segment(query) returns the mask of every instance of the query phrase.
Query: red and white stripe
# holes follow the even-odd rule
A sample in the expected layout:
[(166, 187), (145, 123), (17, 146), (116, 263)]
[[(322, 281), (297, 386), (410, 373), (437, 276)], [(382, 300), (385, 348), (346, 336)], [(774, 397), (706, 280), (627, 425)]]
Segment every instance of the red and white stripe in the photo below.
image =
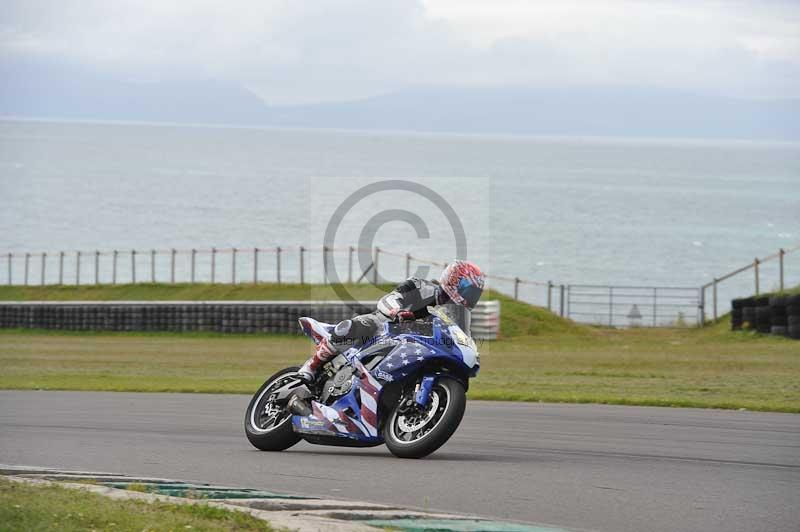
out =
[(378, 435), (377, 428), (378, 424), (377, 409), (378, 411), (377, 399), (382, 386), (369, 372), (360, 361), (356, 360), (354, 362), (360, 378), (361, 419), (367, 430), (367, 435), (374, 437)]

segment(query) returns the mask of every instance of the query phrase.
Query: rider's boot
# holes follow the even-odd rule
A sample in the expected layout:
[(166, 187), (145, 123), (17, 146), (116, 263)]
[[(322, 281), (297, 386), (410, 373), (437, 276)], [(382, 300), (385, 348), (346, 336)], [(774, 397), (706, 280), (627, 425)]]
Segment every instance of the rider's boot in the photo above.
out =
[(327, 340), (323, 338), (317, 345), (315, 352), (312, 357), (308, 359), (298, 371), (300, 377), (305, 381), (310, 383), (314, 381), (318, 372), (323, 365), (334, 357), (336, 353)]

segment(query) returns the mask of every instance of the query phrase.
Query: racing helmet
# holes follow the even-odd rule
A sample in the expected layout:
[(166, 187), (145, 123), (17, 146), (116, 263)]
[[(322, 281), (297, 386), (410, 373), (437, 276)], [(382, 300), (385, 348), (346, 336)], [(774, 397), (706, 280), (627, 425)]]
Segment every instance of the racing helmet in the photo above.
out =
[(483, 291), (485, 281), (485, 277), (478, 266), (471, 262), (460, 260), (456, 260), (447, 265), (443, 271), (440, 278), (440, 285), (444, 291), (454, 303), (458, 304), (470, 309), (474, 308), (481, 296)]

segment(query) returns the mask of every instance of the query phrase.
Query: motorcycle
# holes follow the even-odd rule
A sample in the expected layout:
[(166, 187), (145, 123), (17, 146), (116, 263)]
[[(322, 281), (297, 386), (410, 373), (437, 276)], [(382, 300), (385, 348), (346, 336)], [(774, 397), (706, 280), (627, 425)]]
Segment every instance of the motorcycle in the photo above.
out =
[[(403, 458), (419, 458), (429, 455), (445, 444), (459, 426), (465, 410), (469, 379), (477, 376), (481, 364), (476, 344), (441, 307), (428, 307), (430, 317), (425, 320), (385, 324), (383, 333), (358, 347), (353, 347), (338, 355), (324, 366), (314, 383), (305, 383), (297, 374), (298, 367), (286, 368), (269, 377), (254, 395), (245, 413), (245, 432), (252, 445), (263, 451), (283, 451), (303, 440), (318, 445), (369, 447), (385, 444), (394, 455)], [(334, 326), (304, 316), (299, 320), (302, 331), (317, 343), (331, 335)]]

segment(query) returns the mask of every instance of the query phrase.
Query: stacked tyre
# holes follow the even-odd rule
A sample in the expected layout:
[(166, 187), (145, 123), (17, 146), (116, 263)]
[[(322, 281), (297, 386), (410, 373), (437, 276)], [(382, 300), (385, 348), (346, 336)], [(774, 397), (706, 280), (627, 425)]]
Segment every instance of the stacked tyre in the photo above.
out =
[(795, 295), (791, 296), (787, 296), (785, 300), (786, 302), (786, 312), (787, 332), (790, 337), (794, 339), (800, 339), (800, 295)]
[(755, 314), (756, 328), (757, 331), (764, 334), (770, 334), (771, 330), (771, 319), (770, 296), (760, 296), (755, 298), (754, 303), (756, 310)]
[(752, 297), (741, 299), (742, 319), (741, 328), (747, 330), (751, 330), (756, 328), (756, 313), (755, 298)]
[(787, 336), (788, 334), (787, 303), (787, 296), (772, 296), (769, 298), (769, 302), (771, 325), (770, 333), (774, 335)]
[(744, 299), (734, 299), (731, 304), (732, 308), (731, 313), (731, 328), (733, 331), (742, 329), (743, 321), (743, 315)]

